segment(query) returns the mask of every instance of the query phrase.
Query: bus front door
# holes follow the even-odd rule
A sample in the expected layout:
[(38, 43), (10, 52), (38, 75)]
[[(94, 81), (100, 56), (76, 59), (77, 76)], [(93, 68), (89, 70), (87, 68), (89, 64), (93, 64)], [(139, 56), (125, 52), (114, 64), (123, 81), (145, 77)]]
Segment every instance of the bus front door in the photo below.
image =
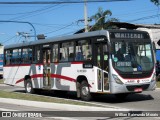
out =
[(97, 43), (99, 44), (95, 44), (95, 50), (94, 48), (95, 52), (94, 51), (95, 55), (95, 64), (97, 67), (97, 88), (99, 92), (107, 92), (109, 91), (109, 87), (108, 72), (108, 50), (107, 45), (102, 43)]
[(51, 57), (50, 59), (51, 55), (51, 50), (49, 49), (44, 49), (42, 50), (43, 54), (43, 88), (50, 89), (51, 87), (51, 76), (50, 73), (51, 75), (50, 61)]

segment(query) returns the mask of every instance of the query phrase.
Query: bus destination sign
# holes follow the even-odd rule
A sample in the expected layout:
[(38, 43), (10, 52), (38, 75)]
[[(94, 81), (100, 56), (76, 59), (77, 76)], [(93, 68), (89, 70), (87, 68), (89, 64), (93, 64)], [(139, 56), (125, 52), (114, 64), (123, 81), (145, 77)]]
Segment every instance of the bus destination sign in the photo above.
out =
[(118, 32), (120, 33), (117, 32), (116, 33), (112, 33), (111, 36), (112, 38), (123, 39), (144, 39), (144, 34), (140, 33), (122, 33)]

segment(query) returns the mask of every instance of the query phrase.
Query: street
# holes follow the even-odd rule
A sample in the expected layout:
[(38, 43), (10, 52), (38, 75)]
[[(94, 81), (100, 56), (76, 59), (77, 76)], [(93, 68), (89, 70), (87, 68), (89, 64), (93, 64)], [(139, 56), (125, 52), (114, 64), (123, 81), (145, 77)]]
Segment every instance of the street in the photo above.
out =
[[(52, 120), (50, 119), (57, 120), (61, 119), (66, 120), (99, 120), (97, 119), (105, 120), (109, 119), (116, 120), (122, 120), (126, 119), (137, 120), (142, 120), (145, 118), (143, 117), (135, 117), (123, 116), (124, 113), (124, 116), (126, 112), (122, 111), (123, 112), (119, 111), (112, 112), (114, 111), (106, 112), (102, 112), (104, 111), (99, 112), (91, 113), (93, 112), (84, 113), (83, 111), (81, 112), (76, 111), (73, 113), (73, 111), (69, 112), (63, 111), (57, 111), (56, 108), (51, 109), (31, 106), (27, 106), (19, 105), (4, 103), (0, 103), (0, 111), (12, 111), (13, 113), (19, 112), (17, 113), (22, 114), (26, 111), (25, 115), (29, 113), (27, 112), (39, 112), (43, 116), (38, 118), (34, 117), (29, 119), (34, 120)], [(160, 89), (156, 89), (155, 91), (149, 91), (137, 94), (133, 94), (129, 95), (126, 99), (122, 100), (118, 100), (114, 95), (103, 95), (95, 96), (93, 100), (89, 103), (97, 104), (102, 106), (106, 108), (110, 107), (123, 109), (124, 108), (129, 109), (129, 111), (135, 110), (136, 111), (150, 111), (155, 112), (160, 110)], [(36, 95), (44, 95), (48, 97), (53, 97), (63, 99), (73, 100), (77, 100), (76, 95), (73, 93), (69, 93), (65, 96), (54, 94), (50, 91), (44, 91), (39, 94)], [(12, 92), (25, 93), (24, 88), (15, 87), (1, 84), (0, 86), (0, 90), (10, 91)], [(146, 120), (150, 120), (151, 119), (156, 120), (160, 119), (159, 117), (145, 117)], [(14, 119), (12, 116), (11, 120), (19, 120), (22, 118), (15, 117)], [(117, 116), (112, 116), (117, 112), (120, 116), (121, 114), (123, 115), (119, 117)], [(81, 116), (81, 115), (86, 117), (74, 117), (77, 116)], [(98, 115), (103, 117), (93, 117)], [(22, 119), (26, 120), (29, 118), (24, 118)], [(61, 116), (62, 114), (62, 117), (54, 117), (57, 116)], [(68, 117), (66, 116), (71, 116), (73, 115), (73, 117)], [(7, 120), (7, 118), (3, 118), (4, 120), (6, 119)]]
[[(152, 111), (159, 111), (160, 109), (160, 89), (156, 89), (155, 91), (147, 91), (140, 93), (136, 94), (132, 94), (128, 96), (127, 97), (127, 98), (123, 100), (119, 100), (113, 95), (104, 95), (94, 96), (93, 100), (89, 102), (97, 104), (99, 104), (105, 107), (109, 106), (126, 108), (131, 110)], [(39, 95), (44, 95), (50, 97), (55, 97), (60, 98), (73, 100), (77, 100), (76, 95), (75, 93), (69, 93), (66, 95), (61, 95), (53, 94), (53, 92), (49, 91), (44, 91), (38, 94)], [(22, 88), (10, 86), (4, 85), (6, 86), (1, 85), (0, 88), (0, 90), (12, 91), (15, 92), (24, 93), (24, 88)]]
[(99, 103), (100, 104), (112, 106), (125, 108), (133, 110), (140, 110), (144, 111), (142, 110), (155, 111), (159, 111), (160, 109), (160, 89), (156, 89), (155, 91), (147, 91), (137, 94), (132, 94), (128, 96), (127, 97), (127, 98), (121, 101), (116, 99), (113, 95), (108, 95), (96, 97), (94, 101), (95, 103)]

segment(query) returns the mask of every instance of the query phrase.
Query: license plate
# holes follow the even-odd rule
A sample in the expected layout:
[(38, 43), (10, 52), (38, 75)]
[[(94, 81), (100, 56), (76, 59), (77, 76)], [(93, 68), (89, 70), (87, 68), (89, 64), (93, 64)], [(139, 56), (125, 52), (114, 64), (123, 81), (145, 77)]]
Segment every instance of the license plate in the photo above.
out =
[(142, 88), (135, 88), (134, 91), (137, 92), (142, 92)]

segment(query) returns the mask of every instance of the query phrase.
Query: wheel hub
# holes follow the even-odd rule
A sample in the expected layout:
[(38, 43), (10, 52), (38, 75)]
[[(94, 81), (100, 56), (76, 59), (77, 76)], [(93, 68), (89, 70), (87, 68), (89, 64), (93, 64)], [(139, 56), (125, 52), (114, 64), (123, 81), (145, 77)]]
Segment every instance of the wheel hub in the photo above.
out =
[(82, 88), (82, 93), (85, 97), (86, 96), (89, 94), (89, 90), (87, 86), (83, 87)]
[(32, 87), (30, 83), (27, 83), (26, 88), (28, 93), (30, 93), (32, 88)]

